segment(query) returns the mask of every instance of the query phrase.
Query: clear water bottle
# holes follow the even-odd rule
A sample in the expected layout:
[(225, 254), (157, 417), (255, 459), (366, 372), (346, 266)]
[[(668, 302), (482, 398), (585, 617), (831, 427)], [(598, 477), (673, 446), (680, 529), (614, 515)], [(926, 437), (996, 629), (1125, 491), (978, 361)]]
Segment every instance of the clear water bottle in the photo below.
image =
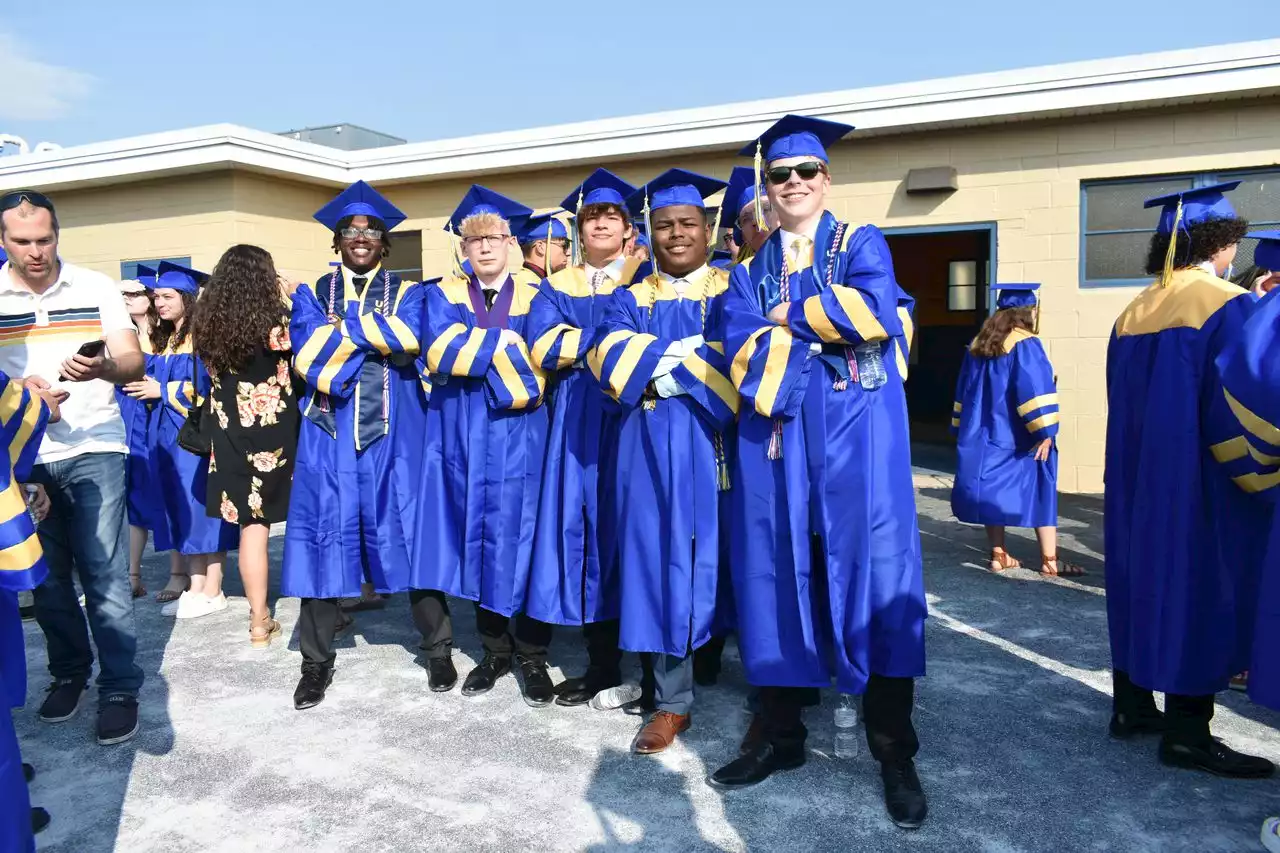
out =
[(888, 380), (879, 342), (870, 342), (862, 344), (855, 348), (855, 355), (860, 383), (865, 390), (874, 390), (886, 384)]
[(38, 486), (34, 484), (24, 484), (23, 486), (27, 511), (33, 522), (38, 525), (39, 520), (36, 516), (33, 504), (38, 493)]
[(847, 694), (842, 694), (834, 713), (835, 737), (834, 755), (840, 759), (855, 759), (859, 752), (859, 721), (857, 705), (853, 697)]

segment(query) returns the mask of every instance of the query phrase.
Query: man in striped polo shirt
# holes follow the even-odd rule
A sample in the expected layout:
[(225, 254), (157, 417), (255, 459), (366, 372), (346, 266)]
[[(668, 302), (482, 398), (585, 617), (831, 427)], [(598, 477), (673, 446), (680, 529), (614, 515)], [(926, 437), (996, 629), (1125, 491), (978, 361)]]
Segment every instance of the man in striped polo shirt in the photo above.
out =
[[(52, 684), (39, 715), (48, 723), (67, 721), (77, 712), (92, 670), (91, 630), (99, 655), (97, 739), (104, 745), (132, 739), (138, 728), (137, 695), (144, 677), (135, 661), (136, 633), (128, 571), (128, 541), (125, 498), (126, 438), (113, 387), (142, 377), (144, 364), (136, 333), (117, 286), (107, 276), (63, 262), (57, 254), (59, 227), (53, 203), (41, 193), (25, 190), (0, 196), (0, 244), (10, 258), (0, 269), (0, 370), (23, 379), (31, 390), (51, 393), (62, 402), (62, 421), (50, 426), (42, 442), (30, 479), (47, 487), (52, 509), (38, 527), (50, 574), (35, 592), (37, 619), (46, 637)], [(86, 599), (88, 626), (80, 608), (71, 574), (76, 567)]]

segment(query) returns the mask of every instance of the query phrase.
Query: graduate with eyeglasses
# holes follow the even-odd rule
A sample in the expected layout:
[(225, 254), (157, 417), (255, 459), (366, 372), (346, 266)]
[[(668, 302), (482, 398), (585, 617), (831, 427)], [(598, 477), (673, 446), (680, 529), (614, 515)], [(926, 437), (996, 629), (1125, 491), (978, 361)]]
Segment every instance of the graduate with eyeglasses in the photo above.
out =
[(298, 627), (303, 672), (294, 695), (295, 708), (302, 710), (322, 703), (334, 674), (333, 639), (352, 622), (341, 610), (341, 600), (360, 597), (362, 582), (385, 594), (407, 590), (421, 448), (426, 430), (424, 389), (415, 360), (419, 352), (424, 290), (382, 266), (390, 247), (389, 232), (404, 220), (404, 214), (369, 185), (359, 180), (316, 213), (314, 218), (328, 229), (342, 264), (310, 285), (302, 284), (293, 293), (290, 329), (295, 371), (306, 385), (299, 397), (302, 415), (285, 538), (281, 594), (302, 598)]
[(517, 277), (537, 285), (544, 279), (568, 266), (571, 241), (565, 223), (553, 214), (542, 214), (530, 217), (520, 230), (518, 241), (524, 260), (521, 270), (516, 273)]
[(833, 683), (844, 694), (862, 694), (868, 744), (880, 766), (886, 807), (896, 825), (915, 829), (924, 821), (928, 805), (913, 763), (919, 744), (912, 722), (914, 678), (925, 674), (924, 623), (926, 616), (906, 408), (903, 300), (884, 235), (875, 227), (843, 224), (826, 209), (830, 181), (826, 148), (852, 129), (845, 124), (787, 115), (743, 151), (765, 169), (767, 194), (780, 223), (754, 257), (734, 268), (726, 303), (726, 354), (732, 361), (732, 378), (742, 397), (730, 562), (737, 605), (739, 646), (750, 683), (760, 688), (764, 737), (754, 748), (710, 776), (715, 787), (733, 788), (756, 784), (776, 771), (805, 763), (803, 708), (818, 702), (818, 690)]
[(637, 735), (632, 748), (642, 755), (664, 751), (691, 725), (694, 696), (693, 653), (711, 639), (723, 556), (721, 505), (730, 486), (730, 470), (738, 396), (730, 382), (724, 354), (722, 308), (729, 275), (708, 265), (709, 225), (703, 199), (725, 187), (725, 182), (674, 168), (653, 179), (627, 199), (631, 214), (645, 216), (654, 252), (655, 273), (616, 294), (590, 362), (593, 373), (622, 410), (618, 432), (616, 486), (622, 649), (653, 654), (656, 710)]
[(508, 272), (509, 255), (532, 210), (483, 186), (471, 186), (446, 226), (459, 240), (472, 274), (450, 276), (427, 291), (421, 367), (430, 374), (432, 387), (428, 417), (431, 442), (424, 452), (410, 585), (415, 608), (433, 606), (428, 622), (420, 622), (431, 664), (432, 690), (448, 690), (456, 676), (446, 656), (452, 645), (452, 624), (445, 594), (472, 600), (485, 655), (463, 680), (463, 696), (486, 694), (515, 665), (519, 667), (523, 699), (532, 707), (548, 706), (555, 697), (546, 661), (552, 626), (524, 614), (547, 437), (548, 411), (542, 404), (547, 377), (525, 343), (538, 286)]

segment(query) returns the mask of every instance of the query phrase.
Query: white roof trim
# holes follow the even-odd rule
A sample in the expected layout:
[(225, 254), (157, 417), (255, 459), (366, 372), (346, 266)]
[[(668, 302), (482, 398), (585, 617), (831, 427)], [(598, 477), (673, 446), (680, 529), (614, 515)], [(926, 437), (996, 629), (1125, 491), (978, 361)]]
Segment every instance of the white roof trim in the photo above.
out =
[(305, 181), (340, 186), (361, 178), (373, 182), (400, 182), (555, 165), (616, 160), (699, 150), (733, 150), (753, 138), (779, 115), (789, 112), (812, 114), (857, 125), (860, 135), (907, 132), (919, 128), (1021, 120), (1092, 111), (1280, 92), (1280, 38), (1271, 40), (1043, 67), (609, 119), (348, 152), (229, 124), (202, 127), (0, 158), (0, 190), (29, 186), (55, 188), (233, 167), (283, 174)]

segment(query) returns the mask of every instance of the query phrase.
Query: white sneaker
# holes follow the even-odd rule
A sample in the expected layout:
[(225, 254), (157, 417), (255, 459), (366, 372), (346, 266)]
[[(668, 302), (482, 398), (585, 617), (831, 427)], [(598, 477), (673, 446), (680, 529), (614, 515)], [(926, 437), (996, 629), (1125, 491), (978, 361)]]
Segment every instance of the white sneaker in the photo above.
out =
[(185, 594), (179, 599), (177, 611), (175, 615), (177, 619), (191, 619), (206, 616), (226, 610), (229, 606), (224, 594), (220, 593), (216, 597), (210, 598), (202, 594)]
[(590, 700), (589, 705), (593, 710), (613, 710), (640, 700), (642, 692), (640, 685), (636, 683), (625, 683), (620, 685), (603, 690), (598, 693)]
[(1264, 848), (1271, 853), (1280, 853), (1280, 817), (1270, 817), (1264, 821), (1261, 831), (1260, 840)]
[(160, 610), (161, 615), (167, 617), (172, 617), (176, 616), (182, 601), (187, 598), (194, 595), (188, 591), (183, 591), (178, 598), (163, 605)]

